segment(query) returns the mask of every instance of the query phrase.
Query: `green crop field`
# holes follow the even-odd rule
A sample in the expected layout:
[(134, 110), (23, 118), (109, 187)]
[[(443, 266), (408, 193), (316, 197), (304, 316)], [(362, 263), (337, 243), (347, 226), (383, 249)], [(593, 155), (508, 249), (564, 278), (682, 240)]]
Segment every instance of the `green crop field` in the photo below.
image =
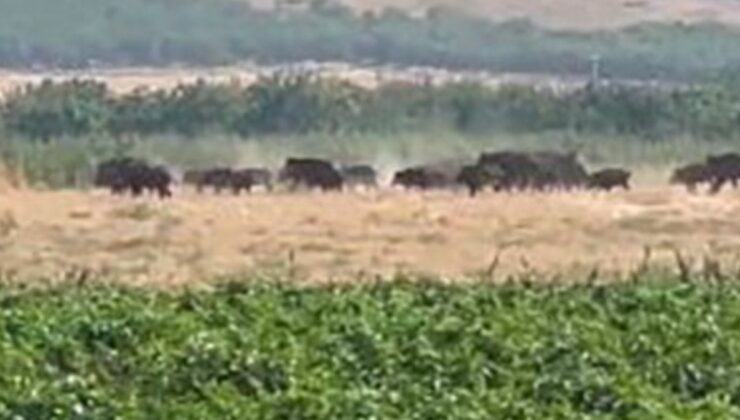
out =
[(732, 280), (714, 283), (649, 278), (607, 285), (534, 286), (528, 283), (445, 285), (437, 282), (404, 280), (338, 286), (306, 287), (285, 283), (237, 281), (205, 290), (155, 291), (89, 283), (29, 289), (6, 285), (0, 293), (0, 418), (17, 419), (204, 419), (208, 418), (319, 419), (728, 419), (740, 417), (740, 286)]

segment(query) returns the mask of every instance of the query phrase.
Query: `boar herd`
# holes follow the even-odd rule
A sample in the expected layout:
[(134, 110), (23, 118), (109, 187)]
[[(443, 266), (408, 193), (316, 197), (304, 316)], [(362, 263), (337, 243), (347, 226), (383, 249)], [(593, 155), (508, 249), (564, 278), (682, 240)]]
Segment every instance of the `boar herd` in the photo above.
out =
[(736, 188), (740, 179), (740, 154), (732, 153), (726, 153), (719, 155), (709, 156), (702, 162), (692, 163), (676, 169), (673, 173), (670, 179), (670, 183), (676, 185), (684, 185), (691, 192), (696, 191), (698, 186), (705, 185), (708, 187), (710, 193), (718, 193), (723, 187), (729, 183)]
[[(270, 191), (278, 184), (292, 191), (303, 188), (330, 191), (359, 188), (374, 188), (378, 186), (378, 172), (370, 165), (337, 166), (328, 160), (312, 158), (289, 158), (276, 174), (265, 168), (243, 168), (237, 169), (225, 167), (185, 171), (178, 180), (163, 166), (152, 165), (143, 160), (127, 157), (109, 160), (97, 166), (94, 183), (98, 187), (108, 188), (114, 195), (129, 194), (136, 196), (148, 193), (164, 198), (172, 196), (172, 185), (177, 182), (194, 187), (197, 191), (218, 193), (229, 191), (235, 194), (248, 193), (258, 188)], [(620, 188), (626, 190), (630, 188), (631, 172), (621, 168), (608, 168), (589, 173), (575, 154), (546, 151), (534, 152), (501, 151), (481, 154), (473, 164), (463, 165), (446, 163), (415, 166), (396, 171), (390, 185), (408, 190), (450, 189), (465, 188), (472, 197), (487, 189), (496, 192), (597, 190), (608, 192)], [(716, 193), (729, 183), (736, 187), (740, 176), (740, 154), (729, 153), (708, 157), (705, 161), (684, 166), (675, 170), (670, 179), (671, 184), (680, 184), (692, 192), (702, 185), (706, 185), (711, 193)]]

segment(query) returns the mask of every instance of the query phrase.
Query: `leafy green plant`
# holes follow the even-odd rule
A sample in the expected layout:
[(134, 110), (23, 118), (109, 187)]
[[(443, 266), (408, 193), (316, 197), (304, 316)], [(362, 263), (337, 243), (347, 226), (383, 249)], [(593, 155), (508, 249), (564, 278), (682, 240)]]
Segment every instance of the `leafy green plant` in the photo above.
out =
[(189, 138), (215, 134), (236, 135), (246, 138), (262, 135), (293, 135), (317, 133), (340, 134), (371, 132), (393, 133), (424, 130), (429, 125), (474, 135), (502, 132), (525, 133), (565, 131), (580, 135), (585, 134), (629, 135), (655, 140), (681, 135), (690, 135), (710, 140), (733, 137), (740, 121), (740, 92), (731, 85), (722, 87), (706, 86), (677, 90), (607, 86), (596, 89), (588, 87), (567, 92), (512, 85), (494, 89), (472, 82), (450, 83), (440, 86), (387, 84), (375, 89), (367, 89), (339, 80), (321, 78), (310, 74), (277, 74), (245, 87), (234, 84), (213, 85), (200, 81), (193, 84), (177, 86), (174, 90), (136, 91), (122, 96), (114, 95), (104, 84), (77, 80), (59, 83), (47, 81), (38, 86), (29, 86), (9, 97), (2, 107), (0, 118), (6, 133), (46, 142), (54, 138), (108, 136), (122, 142), (164, 134), (174, 134)]
[(740, 290), (734, 282), (714, 284), (654, 279), (620, 284), (548, 285), (464, 283), (457, 286), (418, 280), (310, 287), (239, 280), (209, 290), (154, 291), (89, 282), (22, 291), (7, 285), (0, 293), (0, 408), (3, 417), (46, 418), (209, 418), (213, 417), (284, 418), (736, 418), (740, 413), (737, 378), (739, 337), (734, 332), (740, 319)]

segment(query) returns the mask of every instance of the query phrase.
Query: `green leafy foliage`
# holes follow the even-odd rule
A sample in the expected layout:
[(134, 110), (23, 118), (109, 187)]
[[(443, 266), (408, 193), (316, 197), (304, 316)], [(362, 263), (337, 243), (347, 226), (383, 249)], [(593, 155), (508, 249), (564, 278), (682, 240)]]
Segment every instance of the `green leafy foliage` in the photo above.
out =
[(0, 416), (8, 418), (393, 418), (584, 418), (627, 419), (648, 418), (705, 419), (736, 418), (740, 415), (740, 384), (738, 380), (740, 337), (736, 332), (740, 317), (740, 289), (735, 283), (713, 284), (666, 281), (607, 285), (552, 286), (470, 284), (458, 285), (402, 281), (309, 288), (281, 283), (229, 283), (211, 291), (162, 292), (96, 285), (61, 286), (42, 290), (0, 290)]
[(49, 141), (52, 137), (73, 136), (78, 136), (102, 130), (105, 126), (109, 117), (109, 111), (107, 104), (109, 93), (105, 85), (97, 82), (76, 80), (58, 85), (48, 80), (35, 87), (29, 86), (9, 98), (4, 105), (5, 127), (11, 131), (23, 133), (29, 137)]
[(53, 138), (89, 136), (102, 134), (118, 138), (139, 137), (171, 133), (189, 138), (214, 133), (252, 137), (257, 135), (286, 134), (418, 131), (429, 125), (465, 133), (569, 131), (578, 134), (594, 133), (662, 138), (679, 135), (689, 135), (711, 139), (732, 137), (740, 125), (740, 96), (737, 89), (708, 86), (677, 90), (608, 86), (595, 89), (587, 87), (563, 93), (521, 86), (507, 86), (494, 90), (473, 82), (451, 83), (440, 86), (389, 84), (374, 90), (366, 89), (339, 80), (325, 79), (306, 74), (290, 75), (280, 73), (244, 88), (234, 84), (212, 85), (202, 81), (189, 85), (181, 85), (171, 91), (137, 91), (121, 96), (113, 95), (104, 84), (90, 81), (45, 82), (38, 86), (30, 86), (10, 96), (4, 104), (0, 116), (7, 133), (48, 141)]

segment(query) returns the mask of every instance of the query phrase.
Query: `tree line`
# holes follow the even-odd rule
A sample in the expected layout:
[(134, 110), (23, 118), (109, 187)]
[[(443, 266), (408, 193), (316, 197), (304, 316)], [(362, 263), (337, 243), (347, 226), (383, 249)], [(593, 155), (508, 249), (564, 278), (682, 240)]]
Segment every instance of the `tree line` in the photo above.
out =
[(732, 137), (740, 127), (740, 91), (730, 87), (714, 86), (674, 89), (619, 86), (587, 87), (565, 92), (515, 85), (492, 89), (474, 82), (458, 82), (438, 85), (391, 83), (375, 89), (366, 89), (345, 81), (315, 77), (309, 74), (277, 74), (250, 85), (197, 83), (180, 85), (170, 90), (139, 89), (124, 95), (113, 94), (104, 83), (89, 80), (49, 81), (25, 87), (8, 96), (0, 109), (0, 127), (8, 135), (45, 142), (58, 138), (72, 138), (102, 135), (119, 139), (145, 138), (153, 135), (173, 134), (187, 138), (224, 134), (246, 138), (265, 135), (324, 133), (334, 134), (371, 132), (390, 133), (428, 130), (437, 127), (468, 134), (531, 133), (555, 131), (589, 134), (614, 134), (656, 139), (685, 134), (708, 139)]

